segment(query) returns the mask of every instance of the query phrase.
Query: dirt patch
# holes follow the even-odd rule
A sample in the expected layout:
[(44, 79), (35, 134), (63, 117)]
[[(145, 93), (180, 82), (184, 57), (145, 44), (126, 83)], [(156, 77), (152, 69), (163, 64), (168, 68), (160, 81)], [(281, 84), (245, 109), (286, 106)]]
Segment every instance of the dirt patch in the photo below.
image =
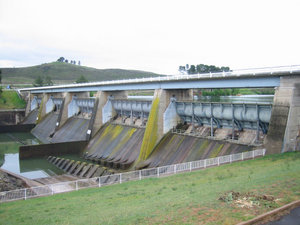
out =
[(218, 200), (225, 202), (229, 204), (232, 204), (238, 207), (243, 208), (252, 208), (259, 207), (270, 208), (274, 208), (278, 207), (277, 201), (280, 200), (273, 197), (275, 196), (269, 195), (259, 195), (252, 192), (242, 193), (233, 191), (229, 191), (221, 195)]
[(20, 179), (14, 177), (2, 171), (0, 171), (0, 192), (13, 190), (21, 188), (24, 188), (25, 186), (24, 182)]

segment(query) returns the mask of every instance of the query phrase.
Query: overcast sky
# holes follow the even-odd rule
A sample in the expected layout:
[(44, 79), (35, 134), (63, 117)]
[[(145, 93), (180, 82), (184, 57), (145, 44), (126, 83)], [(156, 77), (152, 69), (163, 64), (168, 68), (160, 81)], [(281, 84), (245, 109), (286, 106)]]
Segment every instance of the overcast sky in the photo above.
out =
[(280, 1), (254, 0), (209, 0), (205, 1), (199, 0), (102, 0), (95, 1), (87, 0), (78, 1), (46, 0), (0, 0), (0, 67), (15, 67), (37, 65), (42, 63), (56, 61), (61, 55), (68, 59), (80, 60), (83, 65), (98, 68), (112, 68), (135, 69), (167, 74), (177, 73), (178, 65), (193, 64), (213, 64), (219, 66), (229, 66), (233, 68), (246, 68), (300, 64), (300, 1), (284, 0)]

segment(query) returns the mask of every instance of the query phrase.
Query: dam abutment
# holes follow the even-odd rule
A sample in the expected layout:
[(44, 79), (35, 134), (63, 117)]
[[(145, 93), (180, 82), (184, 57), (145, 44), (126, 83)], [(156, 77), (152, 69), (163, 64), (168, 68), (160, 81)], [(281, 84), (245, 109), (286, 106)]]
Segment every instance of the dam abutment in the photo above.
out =
[(300, 120), (300, 80), (299, 76), (291, 76), (280, 77), (280, 86), (275, 88), (275, 92), (270, 122), (269, 129), (267, 136), (264, 143), (267, 150), (266, 154), (272, 154), (290, 151), (294, 151), (298, 149), (299, 142)]

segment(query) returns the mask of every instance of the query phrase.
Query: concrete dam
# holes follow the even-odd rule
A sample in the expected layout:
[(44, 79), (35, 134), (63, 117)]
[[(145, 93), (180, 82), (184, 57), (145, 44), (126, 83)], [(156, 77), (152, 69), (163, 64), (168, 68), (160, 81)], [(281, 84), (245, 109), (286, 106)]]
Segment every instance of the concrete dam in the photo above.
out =
[[(260, 75), (245, 74), (245, 79), (234, 76), (201, 77), (194, 80), (183, 81), (179, 79), (174, 80), (159, 81), (161, 88), (153, 88), (156, 81), (142, 81), (135, 87), (135, 81), (94, 84), (71, 85), (23, 89), (22, 93), (27, 94), (27, 115), (22, 124), (37, 123), (31, 132), (45, 144), (54, 145), (81, 141), (86, 143), (78, 150), (82, 157), (82, 161), (75, 161), (59, 158), (59, 152), (46, 151), (50, 161), (70, 174), (82, 177), (92, 176), (92, 170), (98, 176), (130, 170), (155, 167), (192, 161), (220, 156), (262, 148), (266, 148), (268, 154), (300, 150), (300, 77), (295, 71), (292, 75), (289, 71), (281, 72), (269, 74), (265, 72)], [(249, 87), (249, 80), (253, 79), (251, 84), (255, 87), (275, 87), (274, 104), (252, 103), (221, 103), (193, 101), (193, 94), (192, 89), (200, 85), (198, 81), (205, 83), (207, 88), (216, 88), (221, 85), (232, 83), (228, 88), (243, 87)], [(127, 96), (127, 90), (154, 89), (153, 101), (141, 100), (130, 100)], [(95, 97), (89, 97), (89, 91), (94, 91), (97, 90)], [(261, 83), (266, 76), (270, 82)]]

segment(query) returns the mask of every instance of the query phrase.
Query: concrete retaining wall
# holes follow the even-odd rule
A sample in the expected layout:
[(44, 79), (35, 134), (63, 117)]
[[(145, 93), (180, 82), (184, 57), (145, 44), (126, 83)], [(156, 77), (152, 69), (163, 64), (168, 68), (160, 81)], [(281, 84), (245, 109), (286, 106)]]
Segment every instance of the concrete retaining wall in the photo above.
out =
[(24, 119), (25, 115), (25, 109), (19, 109), (21, 110), (15, 109), (17, 110), (1, 110), (0, 113), (0, 125), (13, 125), (17, 124)]
[(10, 125), (0, 126), (0, 133), (11, 132), (30, 132), (35, 126), (35, 124), (21, 124), (17, 125)]
[(55, 143), (48, 144), (34, 145), (20, 146), (19, 149), (19, 158), (22, 159), (37, 157), (40, 157), (52, 155), (58, 155), (74, 153), (77, 154), (81, 153), (87, 144), (87, 141), (78, 141), (76, 142)]

